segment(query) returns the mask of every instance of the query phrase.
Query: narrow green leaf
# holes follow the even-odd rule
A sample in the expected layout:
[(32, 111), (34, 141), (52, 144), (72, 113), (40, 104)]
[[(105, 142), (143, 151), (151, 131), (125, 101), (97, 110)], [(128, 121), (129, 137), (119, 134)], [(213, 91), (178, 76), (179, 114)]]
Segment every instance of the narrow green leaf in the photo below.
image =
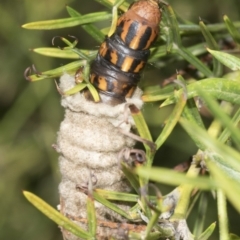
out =
[(132, 202), (136, 203), (139, 199), (139, 195), (127, 193), (113, 191), (101, 189), (94, 189), (94, 191), (102, 197), (108, 200), (122, 201), (127, 202)]
[(167, 7), (167, 10), (169, 15), (169, 19), (171, 23), (171, 27), (173, 38), (173, 43), (174, 41), (173, 47), (179, 55), (194, 66), (202, 73), (206, 76), (208, 77), (213, 76), (213, 73), (209, 70), (205, 64), (204, 64), (197, 58), (187, 49), (182, 46), (181, 39), (179, 32), (178, 24), (173, 10), (169, 4)]
[[(104, 35), (98, 28), (91, 24), (86, 24), (88, 25), (82, 25), (82, 27), (88, 34), (94, 38), (97, 42), (102, 43), (105, 37)], [(68, 12), (71, 17), (76, 17), (83, 16), (80, 13), (68, 6), (66, 7)]]
[(95, 102), (100, 102), (100, 98), (98, 92), (94, 86), (89, 82), (87, 85), (87, 87), (89, 90)]
[[(96, 0), (94, 1), (98, 2), (103, 5), (109, 8), (112, 8), (114, 5), (116, 0)], [(125, 12), (127, 11), (129, 7), (129, 3), (128, 3), (125, 1), (120, 7), (119, 5), (119, 9), (124, 12)]]
[(206, 44), (203, 42), (204, 43), (199, 43), (191, 46), (187, 48), (189, 52), (190, 51), (194, 56), (199, 56), (206, 53), (207, 52), (206, 48)]
[(87, 87), (87, 84), (85, 83), (81, 83), (77, 84), (72, 88), (68, 90), (65, 92), (64, 91), (64, 96), (71, 95), (72, 95), (83, 90), (83, 89)]
[[(173, 31), (171, 27), (171, 18), (168, 10), (166, 10), (167, 11), (162, 11), (162, 18), (161, 25), (162, 23), (164, 27), (161, 26), (161, 32), (160, 37), (165, 39), (166, 44), (166, 52), (171, 52), (173, 47), (174, 42), (173, 35)], [(164, 6), (164, 10), (165, 10), (166, 6), (165, 8)]]
[(217, 118), (222, 124), (222, 125), (228, 129), (230, 133), (233, 140), (238, 147), (240, 147), (240, 132), (232, 122), (229, 116), (225, 114), (225, 113), (216, 101), (209, 95), (200, 89), (198, 89), (199, 95), (204, 101), (206, 104), (208, 108), (215, 118)]
[(127, 219), (131, 220), (131, 216), (129, 216), (129, 214), (125, 211), (120, 208), (116, 205), (107, 200), (97, 193), (95, 192), (93, 192), (93, 196), (95, 200), (99, 202), (108, 208), (119, 214)]
[(214, 76), (213, 75), (213, 74), (207, 66), (203, 63), (196, 57), (187, 49), (183, 47), (179, 48), (176, 49), (178, 54), (184, 59), (190, 63), (194, 66), (203, 74), (208, 77)]
[(30, 203), (31, 203), (39, 210), (49, 218), (60, 226), (69, 231), (75, 235), (81, 238), (87, 239), (91, 237), (91, 235), (87, 232), (71, 221), (66, 217), (64, 216), (55, 209), (49, 205), (41, 199), (35, 195), (29, 192), (25, 191), (23, 193), (24, 195)]
[(240, 71), (236, 71), (232, 72), (229, 72), (222, 77), (225, 78), (229, 80), (232, 80), (240, 82)]
[(104, 27), (106, 28), (102, 28), (101, 31), (104, 36), (107, 36), (110, 29), (110, 27)]
[[(159, 61), (159, 59), (165, 56), (167, 56), (168, 52), (167, 53), (166, 45), (162, 45), (164, 46), (160, 46), (149, 49), (151, 50), (151, 54), (149, 59), (148, 62), (148, 63), (152, 63), (154, 66), (154, 62)], [(189, 47), (186, 49), (190, 52), (195, 56), (198, 56), (203, 54), (207, 52), (206, 48), (206, 44), (204, 43), (199, 43), (201, 44), (196, 44)], [(177, 51), (177, 47), (175, 50), (172, 45), (171, 53), (175, 54)], [(161, 66), (166, 66), (165, 62), (161, 62)], [(182, 59), (179, 55), (178, 59)]]
[(130, 231), (128, 235), (129, 239), (134, 239), (138, 240), (143, 239), (151, 240), (168, 239), (172, 239), (172, 235), (173, 236), (175, 235), (174, 228), (170, 225), (162, 225), (164, 226), (159, 225), (158, 228), (159, 230), (155, 232), (148, 234), (150, 235), (146, 238), (144, 237), (142, 233), (138, 233), (135, 231)]
[(105, 20), (111, 19), (112, 15), (107, 12), (98, 12), (96, 13), (92, 13), (88, 14), (78, 17), (74, 17), (61, 19), (53, 20), (41, 21), (29, 23), (22, 25), (23, 28), (29, 29), (44, 30), (48, 30), (66, 28), (84, 24), (102, 21)]
[(90, 233), (92, 236), (96, 236), (97, 226), (96, 212), (95, 209), (94, 200), (90, 194), (88, 194), (87, 203), (87, 213), (88, 225), (88, 229)]
[[(152, 163), (155, 151), (156, 151), (156, 147), (155, 143), (152, 142), (152, 137), (149, 130), (144, 118), (140, 110), (134, 105), (130, 105), (129, 108), (131, 112), (131, 114), (134, 120), (136, 127), (141, 138), (137, 139), (137, 140), (141, 141), (141, 139), (146, 150), (146, 164), (148, 165), (152, 165)], [(140, 187), (141, 187), (148, 183), (146, 179), (140, 179), (142, 178), (139, 179)]]
[[(202, 21), (200, 21), (199, 24), (200, 27), (203, 35), (207, 43), (208, 47), (214, 50), (219, 50), (218, 44), (217, 43), (210, 32)], [(217, 77), (222, 75), (222, 70), (223, 72), (222, 65), (218, 60), (214, 58), (213, 61), (213, 75)]]
[(221, 183), (221, 189), (223, 190), (227, 197), (230, 202), (231, 202), (238, 212), (240, 212), (240, 200), (239, 202), (240, 194), (240, 189), (239, 182), (237, 182), (230, 178), (229, 177), (226, 173), (226, 172), (219, 168), (218, 167), (215, 163), (211, 161), (207, 161), (206, 163), (209, 170), (214, 179), (218, 182)]
[(86, 61), (84, 60), (79, 60), (77, 61), (72, 62), (69, 64), (67, 64), (58, 68), (43, 72), (42, 71), (39, 75), (38, 73), (28, 76), (27, 75), (27, 80), (33, 82), (41, 80), (53, 78), (61, 76), (65, 73), (67, 72), (69, 74), (74, 73), (80, 66), (84, 66), (86, 63)]
[(199, 200), (198, 206), (197, 213), (195, 213), (195, 216), (193, 234), (196, 238), (197, 239), (198, 239), (202, 232), (205, 224), (207, 214), (208, 200), (208, 199), (205, 193), (203, 191), (202, 193)]
[(118, 7), (123, 4), (125, 0), (115, 0), (112, 10), (112, 21), (110, 29), (108, 35), (108, 37), (112, 36), (112, 35), (116, 30), (117, 23), (118, 19)]
[(149, 168), (143, 167), (140, 167), (136, 168), (136, 173), (143, 177), (147, 178), (154, 181), (161, 183), (177, 186), (180, 184), (188, 184), (200, 189), (209, 190), (216, 189), (218, 185), (216, 182), (211, 179), (207, 177), (193, 177), (187, 176), (183, 173), (180, 173), (173, 170), (171, 170), (164, 168), (159, 168), (155, 167)]
[[(57, 48), (49, 47), (45, 47), (47, 48), (38, 48), (32, 49), (32, 51), (42, 55), (50, 57), (54, 57), (66, 59), (79, 59), (79, 55), (76, 53), (71, 49), (64, 50)], [(95, 50), (84, 50), (82, 49), (80, 50), (90, 58), (92, 59), (96, 57), (97, 51)]]
[[(139, 194), (138, 196), (138, 201), (133, 207), (132, 206), (130, 210), (128, 210), (128, 212), (132, 219), (137, 220), (141, 219), (142, 221), (140, 213), (142, 208), (140, 207), (139, 200)], [(156, 198), (154, 195), (153, 198), (150, 198), (154, 201)]]
[(186, 99), (183, 93), (178, 99), (178, 101), (171, 114), (168, 118), (167, 122), (162, 131), (158, 137), (155, 142), (158, 150), (163, 143), (164, 143), (167, 138), (171, 133), (173, 129), (176, 125), (180, 117), (184, 107), (186, 104)]
[(206, 25), (205, 25), (203, 21), (200, 21), (199, 24), (201, 31), (209, 47), (215, 50), (219, 50), (217, 49), (219, 48), (217, 43), (213, 37), (211, 33), (208, 29)]
[(135, 191), (138, 192), (140, 187), (139, 181), (137, 176), (135, 176), (137, 175), (133, 173), (132, 169), (129, 168), (126, 164), (122, 163), (121, 162), (122, 168), (122, 170), (124, 174)]
[(164, 31), (165, 29), (166, 41), (166, 53), (168, 53), (172, 52), (173, 46), (174, 42), (173, 44), (173, 35), (171, 30), (169, 29), (171, 28), (165, 28)]
[(202, 119), (198, 109), (195, 103), (194, 99), (189, 99), (182, 113), (182, 116), (186, 119), (191, 122), (195, 122), (196, 124), (204, 129), (205, 127)]
[(79, 12), (72, 8), (68, 6), (66, 6), (66, 9), (68, 13), (71, 17), (77, 17), (82, 15), (79, 13)]
[(240, 34), (238, 28), (236, 28), (234, 24), (226, 14), (225, 16), (224, 14), (223, 19), (230, 34), (236, 43), (240, 44)]
[[(179, 30), (185, 34), (193, 34), (200, 33), (200, 31), (201, 31), (199, 26), (195, 24), (179, 24)], [(226, 25), (223, 23), (217, 23), (213, 24), (209, 24), (206, 26), (208, 30), (212, 33), (220, 32), (223, 31), (227, 31)], [(233, 22), (233, 23), (237, 29), (238, 28), (240, 27), (240, 21), (235, 21), (237, 22)]]
[[(187, 220), (192, 211), (195, 207), (196, 204), (203, 192), (202, 191), (198, 191), (191, 199), (191, 203), (190, 201), (186, 214), (186, 218)], [(178, 188), (180, 191), (182, 195), (182, 192), (180, 188), (181, 187)]]
[(208, 157), (213, 162), (216, 164), (218, 169), (221, 169), (221, 171), (224, 171), (227, 176), (233, 181), (237, 181), (239, 184), (240, 180), (240, 156), (239, 152), (238, 152), (232, 148), (220, 142), (208, 135), (209, 134), (197, 125), (191, 122), (189, 122), (184, 119), (180, 119), (180, 122), (183, 127), (187, 132), (192, 139), (200, 143), (201, 150), (204, 151), (204, 156)]
[(79, 58), (88, 61), (86, 62), (90, 62), (91, 58), (81, 50), (76, 48), (72, 48), (72, 51), (76, 53), (77, 55), (78, 53)]
[(208, 240), (213, 233), (216, 227), (216, 222), (213, 223), (201, 234), (197, 240)]
[(147, 225), (145, 232), (145, 239), (149, 239), (149, 235), (150, 236), (152, 231), (159, 220), (159, 215), (160, 217), (161, 212), (154, 212)]
[(148, 61), (148, 63), (150, 63), (155, 64), (153, 63), (159, 60), (159, 58), (163, 57), (167, 55), (166, 46), (164, 45), (165, 46), (160, 46), (153, 48), (150, 49), (151, 53), (150, 57)]
[(209, 52), (224, 65), (228, 67), (232, 70), (234, 71), (239, 70), (240, 70), (240, 59), (230, 54), (224, 52), (211, 50), (212, 49), (207, 49), (208, 51)]
[(63, 37), (58, 37), (69, 47), (64, 47), (63, 50), (66, 49), (67, 50), (68, 49), (72, 49), (76, 46), (78, 41), (76, 41), (78, 40), (74, 38), (74, 41), (72, 42), (67, 39)]
[(155, 86), (151, 86), (145, 89), (143, 94), (142, 99), (145, 102), (149, 102), (160, 101), (165, 99), (171, 95), (174, 91), (175, 89), (175, 85), (171, 84), (169, 85), (168, 85), (163, 88), (162, 89), (159, 85)]
[[(206, 79), (203, 79), (203, 80), (192, 83), (187, 86), (187, 95), (188, 99), (191, 98), (198, 96), (197, 89), (200, 89), (205, 92), (218, 99), (227, 101), (233, 103), (240, 104), (240, 86), (239, 82), (227, 79), (221, 78), (210, 78)], [(175, 103), (177, 100), (174, 93), (160, 105), (162, 107)], [(180, 89), (179, 94), (184, 90)]]
[(168, 5), (166, 6), (167, 14), (165, 15), (168, 15), (168, 19), (170, 23), (170, 27), (172, 34), (172, 36), (174, 44), (176, 44), (179, 48), (182, 44), (180, 34), (180, 32), (178, 26), (178, 25), (174, 11), (170, 5)]
[[(221, 134), (218, 139), (220, 142), (224, 143), (229, 139), (231, 132), (230, 133), (229, 129), (225, 128), (223, 132)], [(239, 108), (234, 115), (231, 120), (233, 125), (237, 127), (238, 123), (239, 125), (240, 119), (240, 108)]]
[(131, 106), (129, 107), (133, 118), (138, 131), (140, 136), (145, 139), (152, 141), (152, 137), (150, 133), (149, 129), (143, 116), (141, 111), (134, 106)]

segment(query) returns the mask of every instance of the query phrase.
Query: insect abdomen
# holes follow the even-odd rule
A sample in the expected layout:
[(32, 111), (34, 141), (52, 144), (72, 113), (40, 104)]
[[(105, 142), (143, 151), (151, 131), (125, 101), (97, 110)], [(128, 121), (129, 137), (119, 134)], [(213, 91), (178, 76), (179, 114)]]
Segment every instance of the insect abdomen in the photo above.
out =
[(128, 47), (137, 50), (149, 49), (151, 45), (156, 39), (158, 37), (159, 29), (159, 25), (161, 17), (159, 9), (157, 3), (154, 1), (147, 1), (142, 0), (137, 2), (133, 4), (129, 10), (118, 19), (116, 33)]
[(153, 0), (142, 0), (133, 4), (126, 13), (121, 16), (118, 20), (116, 31), (112, 36), (106, 38), (106, 39), (101, 45), (97, 57), (93, 62), (91, 66), (91, 72), (90, 81), (98, 90), (101, 98), (103, 102), (107, 102), (113, 105), (125, 102), (125, 97), (131, 97), (140, 79), (140, 75), (147, 61), (150, 54), (149, 48), (156, 39), (159, 32), (159, 24), (161, 16), (158, 4)]

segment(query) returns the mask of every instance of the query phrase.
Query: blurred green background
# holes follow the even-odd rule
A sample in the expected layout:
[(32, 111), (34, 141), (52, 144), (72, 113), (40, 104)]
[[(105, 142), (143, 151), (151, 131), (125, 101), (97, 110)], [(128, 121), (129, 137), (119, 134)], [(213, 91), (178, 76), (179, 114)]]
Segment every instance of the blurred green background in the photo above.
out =
[[(23, 74), (27, 67), (34, 64), (39, 71), (43, 71), (58, 67), (71, 61), (66, 60), (49, 58), (35, 54), (28, 50), (36, 47), (51, 46), (51, 41), (54, 36), (61, 36), (74, 35), (79, 39), (78, 48), (86, 48), (97, 49), (98, 44), (79, 27), (62, 30), (44, 31), (22, 30), (21, 25), (28, 22), (68, 17), (64, 5), (69, 5), (84, 14), (92, 11), (105, 10), (107, 9), (92, 0), (44, 0), (40, 1), (32, 0), (13, 1), (1, 0), (0, 5), (0, 109), (0, 228), (0, 239), (23, 240), (54, 240), (62, 239), (60, 231), (58, 227), (28, 203), (22, 195), (22, 190), (31, 191), (42, 198), (56, 208), (58, 201), (58, 184), (60, 180), (57, 159), (57, 155), (51, 146), (55, 141), (60, 122), (63, 118), (63, 110), (60, 104), (60, 97), (57, 91), (53, 80), (46, 80), (35, 83), (30, 83), (25, 80)], [(226, 14), (236, 21), (240, 19), (240, 5), (238, 0), (203, 0), (199, 1), (185, 0), (173, 0), (169, 2), (182, 18), (198, 23), (199, 17), (209, 23), (222, 22), (222, 15)], [(181, 162), (187, 160), (197, 149), (179, 127), (174, 132), (161, 150), (156, 160), (163, 166), (172, 167)], [(155, 119), (149, 122), (155, 136), (159, 132), (155, 132), (156, 126), (160, 126), (170, 109), (159, 111), (154, 115), (153, 111), (154, 105), (148, 104), (149, 108), (143, 109), (147, 119)], [(159, 79), (163, 79), (172, 75), (177, 67), (173, 66), (170, 68), (155, 72), (152, 67), (147, 68), (145, 75), (151, 74)], [(230, 231), (240, 234), (239, 223), (239, 215), (230, 207)], [(211, 200), (213, 207), (209, 208), (207, 217), (209, 224), (217, 219), (214, 200)], [(99, 23), (100, 28), (110, 24), (105, 22), (105, 24)], [(216, 231), (215, 237), (210, 239), (218, 239)]]

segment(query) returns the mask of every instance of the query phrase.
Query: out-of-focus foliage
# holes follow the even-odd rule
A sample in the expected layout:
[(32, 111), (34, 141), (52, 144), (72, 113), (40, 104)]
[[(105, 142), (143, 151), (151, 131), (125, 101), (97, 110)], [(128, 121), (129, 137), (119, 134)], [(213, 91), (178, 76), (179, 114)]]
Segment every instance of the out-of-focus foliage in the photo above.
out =
[[(21, 25), (28, 22), (67, 17), (65, 7), (66, 3), (82, 13), (107, 10), (93, 0), (71, 0), (39, 1), (33, 0), (11, 1), (1, 0), (0, 5), (1, 22), (0, 27), (0, 71), (1, 75), (0, 88), (0, 170), (1, 174), (0, 189), (0, 239), (18, 239), (53, 240), (62, 239), (61, 233), (55, 224), (39, 213), (25, 200), (22, 194), (23, 189), (33, 192), (54, 206), (59, 203), (57, 188), (59, 180), (59, 173), (57, 165), (57, 155), (51, 146), (55, 141), (60, 122), (63, 117), (63, 112), (59, 101), (60, 97), (57, 92), (53, 81), (47, 80), (32, 84), (24, 80), (23, 73), (26, 68), (34, 63), (38, 71), (45, 71), (69, 62), (65, 60), (49, 58), (32, 53), (27, 49), (44, 46), (51, 46), (51, 41), (54, 36), (60, 36), (75, 35), (79, 40), (78, 46), (82, 48), (97, 49), (97, 44), (94, 40), (78, 27), (63, 30), (47, 31), (32, 31), (21, 29)], [(225, 1), (221, 0), (215, 1), (204, 0), (200, 1), (183, 0), (181, 1), (173, 0), (169, 2), (181, 18), (197, 23), (200, 17), (206, 23), (222, 22), (222, 16), (226, 13), (233, 21), (240, 20), (240, 6), (237, 0)], [(180, 128), (176, 128), (173, 133), (159, 152), (158, 157), (164, 166), (171, 167), (185, 160), (197, 150), (187, 136)], [(170, 67), (158, 70), (150, 66), (145, 73), (145, 77), (149, 76), (153, 79), (164, 79), (170, 76), (182, 67), (173, 63)], [(153, 116), (153, 105), (147, 103), (148, 107), (144, 109), (144, 113), (149, 121), (153, 136), (155, 132), (156, 124), (152, 119), (157, 119), (157, 124), (165, 119), (169, 113), (167, 108), (158, 112), (157, 115)], [(240, 231), (238, 227), (239, 216), (232, 210), (229, 215), (231, 231), (239, 235)], [(208, 212), (209, 224), (215, 220), (216, 209), (209, 207)], [(95, 24), (101, 28), (110, 25), (110, 22)]]

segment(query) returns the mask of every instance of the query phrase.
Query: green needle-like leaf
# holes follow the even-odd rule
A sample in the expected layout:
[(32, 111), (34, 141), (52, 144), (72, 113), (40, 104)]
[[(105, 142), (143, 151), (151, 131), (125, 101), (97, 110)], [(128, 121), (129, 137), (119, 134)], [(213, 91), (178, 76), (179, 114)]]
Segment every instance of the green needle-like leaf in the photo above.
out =
[(207, 66), (203, 63), (196, 57), (187, 49), (183, 47), (179, 48), (176, 49), (177, 53), (184, 59), (190, 63), (194, 66), (203, 74), (208, 77), (214, 76), (213, 75), (213, 74)]
[[(231, 131), (230, 133), (229, 129), (225, 128), (223, 132), (221, 134), (218, 139), (220, 142), (225, 143), (230, 137)], [(231, 120), (233, 125), (236, 126), (239, 124), (240, 120), (240, 107), (235, 113)]]
[(68, 96), (66, 95), (72, 95), (83, 90), (83, 89), (87, 87), (87, 84), (85, 83), (79, 83), (78, 85), (77, 83), (75, 87), (74, 85), (74, 87), (70, 89), (65, 92), (64, 91), (64, 95)]
[(169, 16), (168, 19), (170, 23), (172, 32), (173, 49), (183, 58), (193, 65), (194, 66), (202, 73), (206, 76), (208, 77), (213, 76), (213, 73), (197, 58), (187, 49), (182, 46), (182, 42), (181, 40), (180, 33), (176, 17), (173, 10), (169, 4), (167, 7), (167, 12)]
[(200, 197), (198, 205), (198, 209), (197, 211), (195, 220), (194, 225), (193, 234), (196, 238), (197, 239), (201, 234), (203, 230), (205, 221), (206, 219), (207, 214), (208, 200), (206, 194), (203, 192)]
[(240, 34), (238, 29), (230, 19), (228, 16), (224, 15), (223, 18), (224, 21), (229, 32), (236, 43), (240, 44)]
[(127, 193), (113, 191), (101, 189), (94, 189), (94, 193), (95, 192), (104, 198), (108, 200), (122, 201), (127, 202), (132, 202), (136, 203), (138, 201), (139, 197), (139, 195)]
[(89, 82), (87, 85), (87, 87), (89, 90), (95, 102), (100, 102), (100, 98), (98, 92), (94, 86)]
[(91, 194), (88, 194), (87, 203), (87, 213), (88, 225), (88, 229), (92, 236), (96, 236), (97, 224), (96, 213), (95, 209), (94, 200)]
[[(185, 34), (195, 34), (200, 32), (201, 31), (199, 26), (195, 24), (179, 24), (179, 30)], [(223, 31), (227, 31), (227, 28), (225, 24), (223, 23), (217, 23), (213, 24), (209, 24), (206, 26), (208, 30), (212, 33)], [(233, 23), (237, 29), (238, 28), (240, 27), (240, 21), (237, 21)]]
[(87, 232), (71, 221), (66, 217), (64, 216), (55, 209), (49, 205), (41, 199), (35, 195), (29, 192), (25, 191), (23, 193), (24, 195), (27, 199), (30, 202), (39, 210), (49, 218), (59, 225), (72, 233), (77, 236), (81, 238), (87, 239), (91, 237), (91, 235)]
[[(207, 78), (209, 79), (204, 79), (200, 81), (195, 82), (187, 86), (187, 95), (188, 99), (191, 98), (198, 96), (197, 89), (201, 89), (203, 91), (220, 100), (224, 100), (233, 103), (240, 104), (240, 86), (239, 82), (226, 79), (222, 78)], [(177, 100), (174, 93), (172, 93), (172, 95), (161, 104), (161, 107), (171, 104), (175, 103)], [(179, 89), (179, 93), (182, 93), (183, 89)]]
[(22, 25), (23, 28), (41, 30), (48, 30), (66, 28), (84, 24), (96, 22), (106, 20), (111, 19), (112, 15), (107, 12), (98, 12), (96, 13), (92, 13), (88, 14), (78, 17), (74, 17), (61, 19), (53, 20), (41, 21), (29, 23)]
[(223, 126), (227, 128), (230, 132), (232, 138), (235, 143), (239, 148), (240, 146), (240, 132), (232, 122), (229, 116), (224, 113), (218, 103), (209, 95), (200, 89), (198, 89), (198, 90), (200, 97), (204, 100), (207, 105), (208, 108), (214, 116), (216, 118), (221, 122)]
[(239, 152), (228, 146), (223, 144), (215, 139), (209, 136), (208, 133), (197, 125), (191, 122), (189, 122), (183, 119), (180, 119), (180, 122), (183, 127), (187, 132), (191, 138), (195, 141), (199, 142), (202, 151), (204, 151), (203, 155), (210, 159), (217, 167), (219, 169), (225, 173), (231, 181), (237, 181), (239, 185), (240, 179), (240, 156)]
[(138, 177), (134, 173), (132, 169), (122, 162), (122, 164), (121, 162), (122, 170), (124, 174), (135, 191), (138, 192), (140, 187), (139, 181)]
[(145, 238), (148, 239), (149, 239), (149, 237), (151, 233), (154, 228), (154, 227), (159, 220), (159, 215), (160, 217), (161, 212), (154, 212), (147, 225), (145, 233)]
[[(82, 28), (91, 36), (98, 42), (100, 43), (103, 42), (105, 36), (104, 35), (98, 28), (91, 24), (85, 24), (87, 25), (82, 25)], [(80, 13), (68, 6), (66, 7), (68, 12), (71, 17), (76, 17), (83, 16)]]
[(208, 190), (216, 189), (218, 185), (217, 184), (216, 182), (211, 179), (207, 177), (189, 177), (182, 173), (177, 172), (173, 170), (171, 170), (164, 168), (159, 168), (155, 167), (151, 168), (143, 167), (140, 167), (136, 168), (136, 173), (143, 177), (147, 178), (154, 181), (161, 183), (177, 186), (180, 184), (189, 184), (197, 188)]
[(117, 23), (118, 19), (118, 7), (123, 4), (125, 0), (115, 0), (114, 7), (113, 5), (112, 12), (112, 21), (110, 29), (108, 33), (108, 37), (112, 36), (116, 30)]
[(65, 47), (62, 49), (72, 49), (76, 46), (78, 41), (76, 41), (78, 40), (74, 38), (74, 41), (72, 42), (67, 39), (63, 37), (58, 37), (69, 47)]
[(178, 26), (178, 25), (174, 11), (170, 5), (169, 5), (166, 7), (167, 11), (168, 19), (171, 25), (172, 35), (173, 40), (174, 44), (176, 44), (179, 48), (182, 44), (180, 34), (180, 32)]
[(205, 39), (209, 47), (214, 49), (216, 50), (218, 49), (218, 45), (214, 38), (213, 37), (211, 33), (206, 26), (203, 21), (200, 21), (199, 24), (200, 28)]
[(171, 114), (168, 118), (167, 122), (163, 129), (161, 133), (155, 142), (157, 147), (158, 150), (163, 143), (164, 143), (167, 138), (171, 133), (173, 129), (177, 123), (180, 117), (184, 107), (186, 103), (186, 99), (184, 94), (182, 94), (178, 99), (178, 101)]
[(85, 60), (80, 60), (72, 62), (69, 64), (67, 64), (58, 68), (43, 72), (34, 74), (29, 76), (27, 76), (27, 80), (33, 82), (41, 80), (53, 78), (61, 76), (65, 73), (71, 74), (76, 72), (75, 71), (81, 66), (83, 66), (87, 63), (86, 62)]
[[(140, 110), (134, 105), (130, 105), (129, 108), (131, 112), (133, 118), (139, 134), (143, 141), (144, 146), (146, 150), (147, 164), (152, 164), (153, 156), (154, 152), (155, 154), (156, 148), (155, 143), (152, 142), (152, 137), (150, 133), (149, 129), (143, 116)], [(141, 183), (140, 184), (141, 186)]]
[[(219, 50), (219, 48), (217, 43), (212, 35), (205, 25), (201, 20), (199, 24), (204, 37), (207, 43), (208, 47), (214, 50)], [(214, 58), (213, 61), (213, 75), (217, 77), (222, 75), (222, 74), (223, 68), (222, 70), (222, 65), (218, 60)]]
[(151, 53), (150, 57), (148, 61), (148, 63), (152, 63), (153, 65), (156, 61), (160, 60), (158, 59), (167, 55), (166, 46), (160, 46), (158, 47), (152, 48), (150, 49)]
[(182, 113), (182, 116), (186, 119), (191, 122), (195, 122), (199, 127), (200, 125), (203, 129), (205, 128), (204, 125), (203, 121), (196, 105), (194, 99), (189, 99), (187, 102), (187, 103)]
[(212, 223), (199, 237), (199, 238), (196, 239), (198, 240), (208, 240), (214, 231), (216, 227), (216, 222)]
[(72, 8), (68, 6), (66, 6), (67, 11), (70, 16), (73, 17), (77, 17), (82, 15), (79, 13), (79, 12)]
[[(68, 49), (64, 50), (57, 48), (45, 47), (47, 48), (38, 48), (32, 49), (32, 51), (42, 55), (50, 57), (54, 57), (66, 59), (79, 59), (79, 55), (72, 50), (73, 49)], [(96, 56), (97, 52), (96, 50), (85, 50), (81, 49), (81, 53), (82, 52), (88, 56), (88, 57), (92, 59)]]
[(159, 85), (155, 86), (151, 86), (145, 89), (143, 94), (142, 99), (144, 102), (149, 102), (160, 101), (165, 99), (171, 95), (174, 91), (175, 89), (175, 85), (169, 84), (171, 85), (168, 85), (163, 88), (162, 89)]
[(222, 52), (223, 51), (216, 51), (209, 49), (207, 49), (208, 51), (209, 52), (224, 65), (228, 67), (232, 70), (234, 71), (239, 70), (240, 70), (240, 59), (230, 54)]
[(218, 165), (211, 161), (206, 161), (207, 167), (208, 167), (211, 174), (215, 180), (216, 181), (221, 183), (221, 188), (224, 192), (229, 200), (237, 210), (239, 213), (240, 211), (240, 200), (239, 202), (240, 195), (240, 191), (239, 182), (235, 181), (228, 176), (225, 171), (224, 171), (220, 168), (218, 168)]
[[(116, 1), (117, 0), (95, 0), (95, 1), (100, 3), (101, 4), (102, 4), (107, 7), (111, 9), (112, 9), (112, 8), (114, 5)], [(125, 12), (127, 11), (129, 7), (129, 3), (126, 2), (126, 1), (121, 5), (120, 4), (119, 9), (124, 12)]]
[(129, 214), (125, 211), (120, 208), (116, 205), (107, 200), (100, 195), (96, 192), (93, 192), (93, 196), (95, 200), (99, 202), (110, 209), (119, 214), (127, 219), (131, 220), (131, 216), (129, 216)]
[(137, 128), (140, 136), (145, 139), (152, 141), (152, 137), (149, 130), (145, 120), (143, 116), (141, 111), (134, 106), (130, 106), (131, 113)]

